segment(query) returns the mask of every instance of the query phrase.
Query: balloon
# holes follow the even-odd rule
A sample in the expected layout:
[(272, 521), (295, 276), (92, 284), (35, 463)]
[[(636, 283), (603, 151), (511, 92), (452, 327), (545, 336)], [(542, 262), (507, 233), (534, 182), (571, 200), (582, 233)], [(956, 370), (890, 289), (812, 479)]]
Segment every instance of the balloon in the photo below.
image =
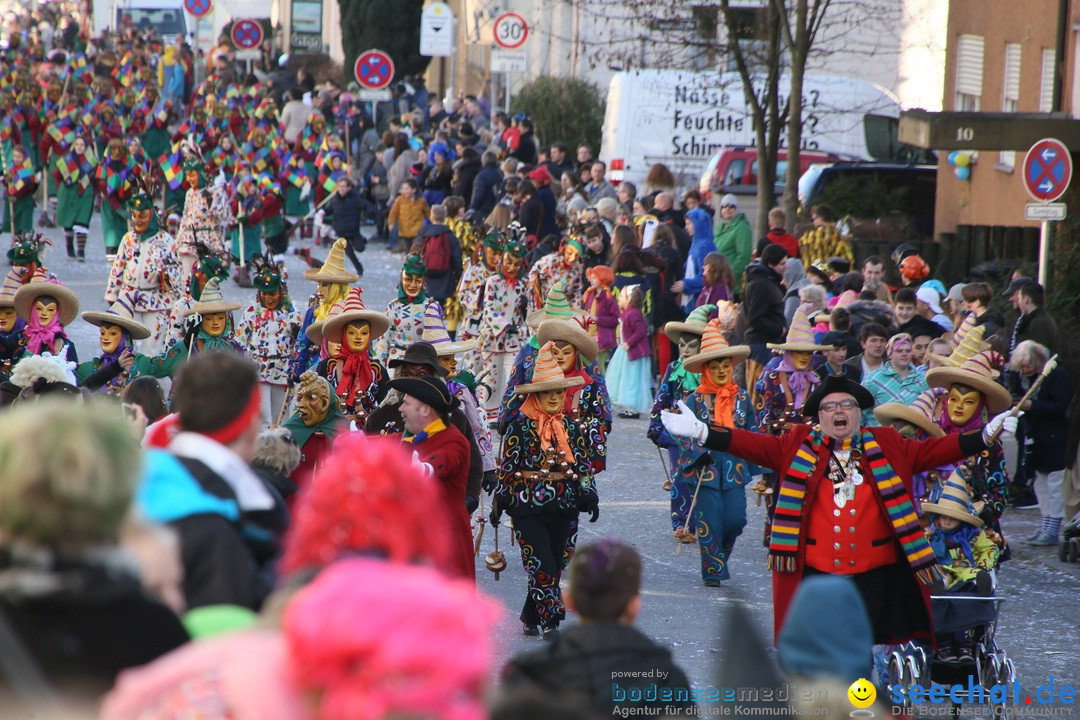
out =
[(969, 165), (973, 165), (977, 164), (978, 154), (976, 153), (969, 153), (967, 156), (969, 161)]
[(962, 181), (966, 181), (970, 178), (971, 172), (970, 167), (966, 166), (962, 166), (956, 168), (954, 172), (957, 178)]
[(948, 162), (950, 166), (956, 167), (957, 163), (956, 162), (957, 158), (959, 155), (959, 151), (952, 151), (948, 156)]
[(957, 168), (965, 168), (969, 165), (970, 161), (970, 156), (966, 154), (958, 154), (956, 158), (955, 164)]

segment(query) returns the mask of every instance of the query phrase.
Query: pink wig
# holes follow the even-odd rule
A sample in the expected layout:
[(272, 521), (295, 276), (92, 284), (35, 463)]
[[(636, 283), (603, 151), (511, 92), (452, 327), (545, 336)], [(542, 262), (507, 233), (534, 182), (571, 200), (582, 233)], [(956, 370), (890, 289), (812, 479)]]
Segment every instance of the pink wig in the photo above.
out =
[(291, 677), (297, 689), (318, 697), (315, 715), (319, 720), (382, 720), (389, 717), (422, 717), (437, 720), (482, 720), (487, 717), (482, 697), (492, 669), (491, 632), (503, 613), (501, 606), (477, 592), (472, 582), (449, 579), (432, 569), (390, 563), (367, 558), (350, 558), (331, 565), (290, 602), (283, 621), (292, 667)]
[(280, 570), (285, 574), (308, 568), (322, 567), (345, 555), (366, 554), (385, 558), (393, 562), (429, 564), (441, 569), (452, 568), (450, 521), (436, 482), (415, 467), (407, 451), (398, 439), (353, 433), (337, 437), (333, 450), (309, 484), (301, 491), (292, 527), (286, 539)]

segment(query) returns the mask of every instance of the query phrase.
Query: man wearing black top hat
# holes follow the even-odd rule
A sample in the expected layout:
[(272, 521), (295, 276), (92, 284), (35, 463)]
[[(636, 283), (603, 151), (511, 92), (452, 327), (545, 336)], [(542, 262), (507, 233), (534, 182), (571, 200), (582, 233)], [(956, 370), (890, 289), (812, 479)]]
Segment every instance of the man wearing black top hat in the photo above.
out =
[[(400, 379), (424, 377), (437, 377), (441, 379), (447, 375), (447, 371), (440, 363), (435, 348), (429, 342), (419, 341), (409, 346), (401, 357), (392, 360), (388, 363), (396, 379), (389, 384), (391, 388), (396, 387), (395, 382)], [(467, 417), (455, 401), (447, 413), (448, 424), (454, 426), (465, 436), (469, 450), (467, 470), (467, 482), (464, 504), (471, 513), (477, 506), (483, 478), (483, 468), (482, 457)], [(368, 415), (364, 427), (365, 434), (400, 434), (406, 431), (401, 408), (403, 398), (400, 392), (387, 396), (383, 403)]]
[(982, 430), (917, 441), (903, 438), (893, 427), (861, 427), (860, 414), (875, 403), (869, 390), (847, 377), (830, 375), (807, 397), (803, 414), (819, 419), (816, 426), (797, 425), (784, 435), (774, 436), (728, 428), (709, 428), (680, 403), (680, 413), (664, 411), (661, 418), (670, 435), (695, 438), (708, 449), (726, 452), (775, 471), (782, 477), (773, 520), (768, 562), (773, 574), (774, 631), (778, 637), (792, 598), (803, 576), (831, 574), (851, 576), (866, 603), (877, 643), (896, 644), (912, 638), (933, 641), (928, 588), (943, 574), (917, 520), (911, 487), (913, 475), (985, 450), (989, 440), (999, 429), (1012, 434), (1017, 420), (1006, 412), (993, 417)]

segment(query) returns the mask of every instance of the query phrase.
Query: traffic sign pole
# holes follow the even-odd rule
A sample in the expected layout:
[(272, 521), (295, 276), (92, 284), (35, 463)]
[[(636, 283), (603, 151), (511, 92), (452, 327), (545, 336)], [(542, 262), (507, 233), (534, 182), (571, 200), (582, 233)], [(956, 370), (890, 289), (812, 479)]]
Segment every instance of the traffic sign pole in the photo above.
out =
[[(1035, 200), (1047, 206), (1062, 196), (1070, 184), (1072, 172), (1072, 160), (1070, 151), (1061, 141), (1053, 138), (1045, 138), (1034, 143), (1025, 156), (1022, 168), (1021, 178), (1027, 192)], [(1038, 280), (1045, 288), (1047, 275), (1049, 235), (1049, 222), (1046, 218), (1051, 208), (1046, 207), (1040, 227), (1039, 261)], [(1031, 214), (1031, 210), (1026, 210), (1026, 215)]]

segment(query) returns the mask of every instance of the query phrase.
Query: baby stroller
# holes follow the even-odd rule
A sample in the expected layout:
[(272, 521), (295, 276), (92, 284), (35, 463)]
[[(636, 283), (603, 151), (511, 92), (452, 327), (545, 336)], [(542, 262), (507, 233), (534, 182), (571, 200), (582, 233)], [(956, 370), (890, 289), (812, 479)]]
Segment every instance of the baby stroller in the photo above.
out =
[(1077, 561), (1078, 555), (1080, 555), (1080, 513), (1076, 513), (1063, 527), (1063, 540), (1059, 549), (1059, 559), (1064, 562), (1072, 563)]
[[(901, 646), (889, 655), (887, 661), (889, 697), (901, 696), (904, 700), (899, 704), (909, 713), (913, 706), (908, 690), (916, 684), (928, 689), (934, 684), (950, 688), (960, 686), (959, 690), (950, 696), (953, 707), (953, 715), (957, 715), (963, 702), (987, 704), (993, 717), (1002, 719), (1010, 717), (1008, 698), (992, 696), (987, 692), (979, 693), (977, 689), (968, 698), (968, 689), (971, 684), (985, 688), (998, 684), (1007, 684), (1016, 679), (1014, 663), (996, 643), (995, 633), (1002, 597), (968, 594), (931, 595), (931, 605), (935, 631), (939, 641), (939, 651), (931, 654), (926, 647), (910, 642)], [(973, 643), (973, 652), (957, 657), (940, 650), (959, 634), (968, 634)]]

